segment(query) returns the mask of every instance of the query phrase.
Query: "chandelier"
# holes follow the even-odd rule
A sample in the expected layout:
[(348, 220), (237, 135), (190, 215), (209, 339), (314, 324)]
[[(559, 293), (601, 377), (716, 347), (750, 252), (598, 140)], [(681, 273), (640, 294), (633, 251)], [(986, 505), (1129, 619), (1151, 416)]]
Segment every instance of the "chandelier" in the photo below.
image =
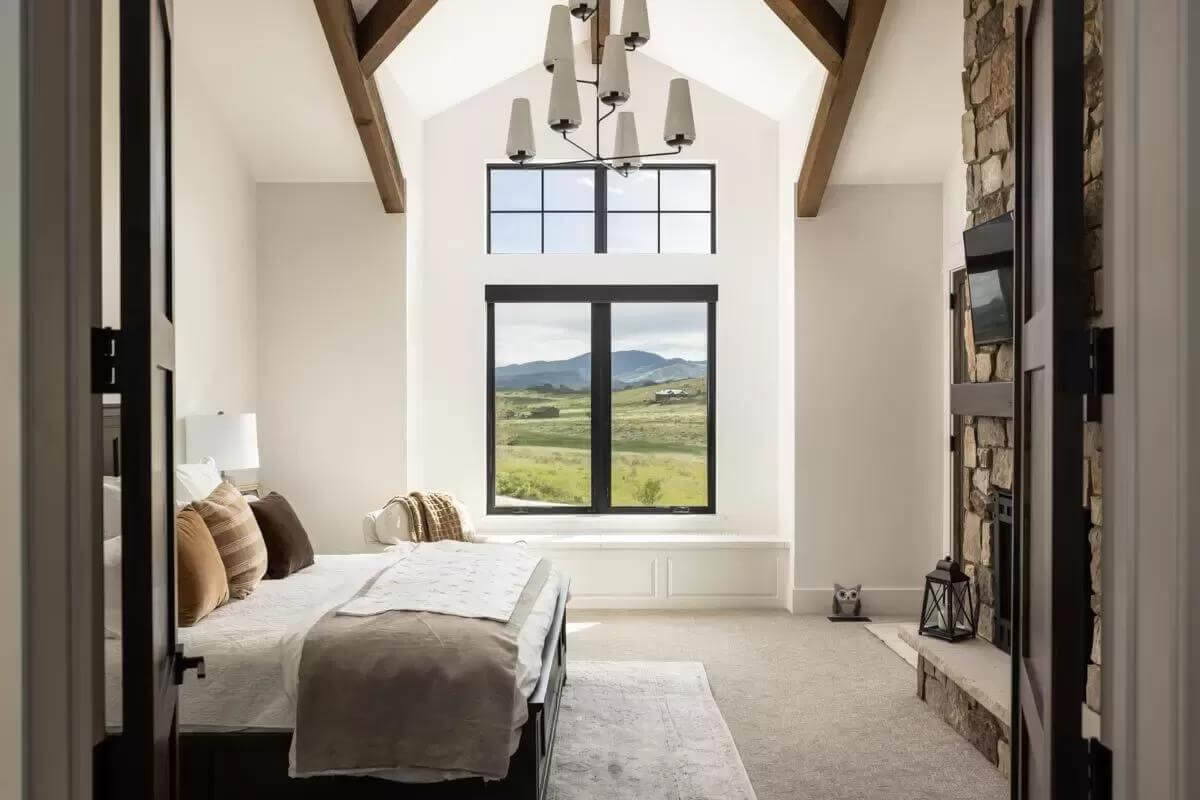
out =
[[(577, 79), (571, 23), (572, 16), (583, 22), (589, 22), (606, 0), (570, 0), (569, 5), (554, 5), (551, 10), (543, 63), (552, 76), (547, 123), (550, 129), (588, 157), (576, 160), (551, 162), (545, 166), (597, 164), (625, 176), (637, 171), (645, 158), (678, 154), (695, 141), (696, 135), (689, 82), (682, 78), (672, 79), (669, 86), (663, 139), (670, 151), (641, 153), (635, 116), (631, 111), (618, 111), (618, 107), (630, 99), (631, 93), (627, 55), (649, 41), (650, 33), (647, 0), (625, 0), (619, 34), (605, 36), (602, 61), (596, 68), (595, 80)], [(530, 100), (516, 97), (512, 102), (506, 151), (510, 160), (522, 166), (536, 156)], [(570, 135), (582, 126), (582, 118), (578, 84), (592, 85), (596, 94), (595, 149), (591, 150), (572, 139)], [(615, 113), (617, 117), (612, 156), (600, 155), (601, 124)], [(601, 104), (609, 110), (601, 115)]]

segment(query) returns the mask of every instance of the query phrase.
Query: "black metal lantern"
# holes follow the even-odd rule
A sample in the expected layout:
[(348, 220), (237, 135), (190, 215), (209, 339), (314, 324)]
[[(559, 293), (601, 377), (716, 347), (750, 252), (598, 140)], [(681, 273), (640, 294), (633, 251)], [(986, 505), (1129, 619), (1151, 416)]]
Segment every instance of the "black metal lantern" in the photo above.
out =
[(936, 568), (927, 575), (923, 597), (919, 633), (952, 642), (975, 637), (977, 629), (977, 617), (978, 611), (970, 579), (961, 569), (958, 563), (948, 556), (938, 562)]

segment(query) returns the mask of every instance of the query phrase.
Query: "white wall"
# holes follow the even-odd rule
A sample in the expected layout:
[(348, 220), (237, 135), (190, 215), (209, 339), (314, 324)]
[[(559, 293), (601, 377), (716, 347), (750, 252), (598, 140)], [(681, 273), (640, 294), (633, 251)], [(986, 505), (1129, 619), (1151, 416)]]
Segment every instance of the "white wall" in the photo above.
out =
[(0, 451), (0, 508), (10, 509), (0, 531), (0, 638), (6, 644), (0, 653), (0, 797), (20, 798), (23, 790), (22, 704), (23, 624), (23, 545), (21, 406), (22, 378), (21, 337), (21, 193), (15, 190), (21, 179), (20, 111), (21, 31), (18, 0), (0, 0), (0, 184), (9, 188), (0, 194)]
[(258, 401), (261, 479), (266, 489), (278, 491), (291, 501), (320, 553), (356, 552), (364, 549), (360, 523), (363, 515), (406, 489), (405, 296), (405, 216), (384, 214), (374, 184), (259, 184), (258, 189)]
[(865, 613), (917, 613), (921, 581), (940, 553), (942, 531), (944, 306), (941, 294), (941, 191), (939, 185), (829, 186), (818, 218), (796, 220), (795, 335), (796, 356), (795, 505), (795, 611), (812, 613), (827, 610), (832, 582), (863, 583)]
[[(254, 411), (256, 403), (256, 352), (255, 181), (190, 59), (177, 55), (174, 62), (173, 128), (176, 363), (176, 449), (178, 462), (188, 460), (182, 445), (182, 420), (192, 414)], [(105, 0), (103, 22), (101, 136), (102, 164), (101, 182), (102, 318), (105, 325), (120, 328), (120, 155), (118, 3)], [(187, 26), (177, 30), (177, 38), (189, 36)], [(105, 401), (119, 402), (119, 395), (106, 396)]]
[[(256, 410), (256, 317), (255, 186), (252, 176), (190, 62), (176, 58), (174, 97), (175, 240), (176, 362), (178, 379), (175, 414), (181, 420), (193, 414), (252, 412)], [(195, 458), (178, 449), (179, 461)]]
[[(425, 366), (409, 380), (422, 403), (419, 425), (438, 445), (420, 447), (423, 487), (453, 491), (478, 513), (485, 509), (486, 390), (484, 285), (491, 283), (718, 283), (717, 517), (509, 518), (484, 520), (484, 530), (728, 531), (743, 534), (777, 535), (779, 489), (776, 477), (779, 446), (778, 310), (777, 123), (695, 81), (691, 84), (700, 137), (680, 160), (716, 162), (718, 191), (718, 254), (714, 256), (645, 256), (589, 255), (487, 256), (486, 251), (486, 163), (502, 160), (511, 98), (530, 97), (538, 119), (544, 119), (550, 78), (538, 65), (426, 122), (425, 257), (421, 266), (421, 305), (438, 313), (427, 314), (419, 331)], [(677, 73), (641, 54), (632, 54), (629, 61), (635, 97), (624, 109), (637, 111), (642, 148), (660, 148), (667, 83)], [(576, 157), (575, 152), (535, 120), (539, 154), (544, 159)], [(585, 103), (580, 141), (590, 142), (587, 119), (595, 103)], [(581, 48), (578, 63), (591, 65)], [(611, 123), (606, 123), (604, 137), (612, 137)]]

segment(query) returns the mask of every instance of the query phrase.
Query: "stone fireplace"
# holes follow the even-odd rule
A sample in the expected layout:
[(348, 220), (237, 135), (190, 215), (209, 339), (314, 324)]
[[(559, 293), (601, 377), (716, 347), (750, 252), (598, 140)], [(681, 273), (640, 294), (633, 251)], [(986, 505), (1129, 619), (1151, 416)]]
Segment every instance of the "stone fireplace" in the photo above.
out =
[[(955, 645), (916, 636), (915, 629), (900, 634), (918, 653), (917, 694), (942, 718), (1004, 772), (1009, 767), (1011, 690), (1008, 655), (1011, 644), (1008, 548), (1014, 514), (1013, 476), (1015, 433), (1012, 419), (986, 416), (957, 416), (954, 421), (956, 455), (951, 516), (954, 554), (970, 577), (979, 602), (979, 640)], [(1015, 8), (1029, 0), (963, 0), (964, 25), (962, 146), (967, 190), (964, 229), (988, 222), (1014, 209)], [(1102, 311), (1103, 133), (1103, 7), (1099, 0), (1084, 0), (1085, 93), (1083, 99), (1084, 135), (1079, 149), (1084, 165), (1083, 195), (1086, 232), (1082, 246), (1085, 271), (1078, 277), (1088, 287), (1089, 313), (1097, 321)], [(1100, 615), (1103, 470), (1100, 421), (1085, 422), (1082, 508), (1092, 523), (1087, 543), (1091, 554), (1090, 585), (1078, 588), (1089, 595), (1094, 620), (1091, 653), (1081, 655), (1080, 669), (1087, 670), (1086, 702), (1098, 730), (1101, 677)], [(955, 383), (987, 383), (1013, 380), (1015, 367), (1012, 343), (976, 345), (973, 339), (966, 280), (959, 274), (952, 285), (956, 295), (954, 378)]]

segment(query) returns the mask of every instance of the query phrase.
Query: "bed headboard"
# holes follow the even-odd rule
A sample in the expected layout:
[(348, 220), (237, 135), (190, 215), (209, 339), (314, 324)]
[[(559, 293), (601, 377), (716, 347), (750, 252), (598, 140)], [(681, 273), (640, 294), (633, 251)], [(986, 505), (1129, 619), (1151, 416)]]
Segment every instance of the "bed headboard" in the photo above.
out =
[(117, 476), (121, 475), (120, 452), (120, 439), (121, 407), (120, 403), (104, 403), (102, 407), (102, 444), (103, 474)]

